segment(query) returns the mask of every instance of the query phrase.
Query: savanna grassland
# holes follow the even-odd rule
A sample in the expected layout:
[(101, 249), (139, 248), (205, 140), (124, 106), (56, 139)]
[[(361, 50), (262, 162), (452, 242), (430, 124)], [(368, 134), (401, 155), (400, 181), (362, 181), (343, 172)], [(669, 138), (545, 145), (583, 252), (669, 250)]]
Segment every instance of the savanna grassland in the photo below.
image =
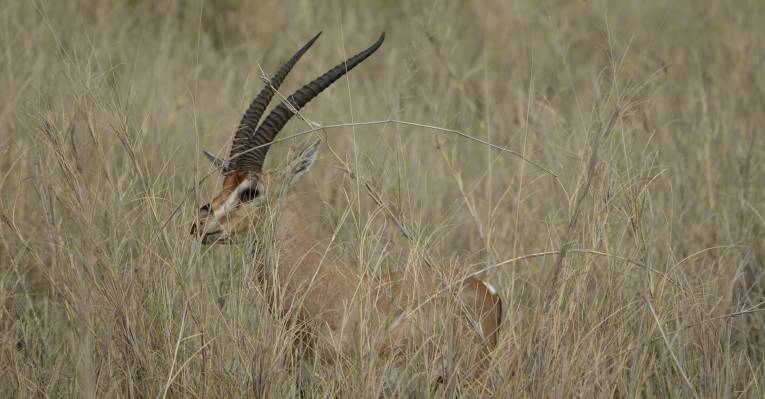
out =
[[(295, 397), (300, 385), (307, 396), (352, 398), (407, 395), (419, 397), (765, 397), (765, 84), (765, 4), (760, 1), (379, 1), (35, 1), (5, 0), (0, 7), (0, 397)], [(200, 248), (188, 233), (197, 211), (221, 184), (200, 150), (225, 155), (243, 110), (262, 86), (261, 71), (270, 74), (318, 30), (324, 34), (293, 71), (280, 91), (287, 94), (387, 33), (386, 42), (377, 53), (310, 103), (283, 131), (283, 136), (314, 130), (274, 145), (267, 166), (277, 168), (288, 154), (319, 137), (325, 142), (318, 162), (295, 189), (311, 230), (330, 259), (369, 274), (427, 264), (466, 268), (499, 289), (505, 309), (499, 342), (483, 379), (471, 380), (450, 364), (449, 355), (466, 338), (432, 330), (427, 350), (416, 352), (391, 389), (385, 360), (369, 354), (329, 362), (294, 355), (299, 326), (269, 311), (246, 244)]]

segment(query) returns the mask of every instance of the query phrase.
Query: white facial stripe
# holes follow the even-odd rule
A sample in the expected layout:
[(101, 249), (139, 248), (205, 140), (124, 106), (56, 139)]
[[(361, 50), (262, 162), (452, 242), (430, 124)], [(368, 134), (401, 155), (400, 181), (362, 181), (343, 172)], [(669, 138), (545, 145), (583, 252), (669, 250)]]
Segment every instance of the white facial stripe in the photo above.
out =
[(250, 186), (251, 182), (250, 179), (245, 179), (235, 188), (225, 201), (222, 206), (214, 210), (205, 228), (206, 232), (215, 231), (223, 227), (221, 219), (225, 217), (227, 213), (237, 205), (239, 194)]
[(213, 215), (216, 220), (223, 216), (237, 204), (239, 195), (242, 191), (249, 187), (251, 183), (249, 179), (245, 179), (239, 184), (235, 190), (231, 193), (222, 206), (215, 210)]

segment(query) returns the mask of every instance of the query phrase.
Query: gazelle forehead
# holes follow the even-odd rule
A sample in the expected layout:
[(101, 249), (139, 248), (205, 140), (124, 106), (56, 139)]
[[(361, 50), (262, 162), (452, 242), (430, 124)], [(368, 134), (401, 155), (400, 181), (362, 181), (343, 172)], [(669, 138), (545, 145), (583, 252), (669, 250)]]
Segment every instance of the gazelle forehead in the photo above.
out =
[(224, 177), (223, 186), (223, 193), (229, 193), (233, 191), (241, 185), (244, 181), (248, 180), (248, 174), (241, 172), (235, 172), (228, 174)]

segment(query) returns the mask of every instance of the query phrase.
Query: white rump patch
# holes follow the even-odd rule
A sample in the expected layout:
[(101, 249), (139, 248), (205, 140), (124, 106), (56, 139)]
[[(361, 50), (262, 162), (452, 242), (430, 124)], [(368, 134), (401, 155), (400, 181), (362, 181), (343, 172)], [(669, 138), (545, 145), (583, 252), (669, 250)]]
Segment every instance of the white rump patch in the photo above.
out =
[(490, 292), (493, 295), (497, 295), (497, 291), (495, 288), (495, 287), (488, 283), (484, 282), (483, 283)]

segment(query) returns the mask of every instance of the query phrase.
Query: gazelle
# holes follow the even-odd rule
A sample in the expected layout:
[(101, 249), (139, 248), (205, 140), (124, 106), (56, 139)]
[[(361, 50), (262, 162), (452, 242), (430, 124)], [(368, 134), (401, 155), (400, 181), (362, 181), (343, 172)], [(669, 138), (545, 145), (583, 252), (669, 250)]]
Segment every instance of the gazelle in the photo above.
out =
[[(385, 338), (375, 350), (379, 353), (398, 354), (403, 352), (398, 346), (412, 330), (411, 318), (431, 320), (440, 313), (454, 313), (443, 308), (445, 302), (458, 303), (465, 317), (458, 317), (471, 345), (484, 355), (496, 345), (502, 310), (501, 300), (492, 287), (460, 270), (440, 271), (424, 268), (404, 268), (410, 270), (381, 276), (357, 276), (355, 269), (325, 262), (306, 229), (302, 210), (295, 201), (284, 193), (311, 167), (318, 155), (319, 141), (314, 142), (290, 162), (283, 173), (264, 173), (262, 169), (271, 143), (292, 116), (318, 94), (371, 55), (383, 44), (383, 33), (374, 44), (301, 88), (287, 98), (289, 105), (282, 102), (258, 125), (259, 120), (279, 86), (295, 64), (317, 39), (317, 35), (301, 48), (280, 68), (247, 109), (235, 134), (229, 160), (225, 161), (205, 152), (210, 161), (221, 170), (224, 177), (222, 191), (209, 203), (199, 209), (197, 221), (190, 231), (205, 244), (229, 242), (264, 223), (269, 223), (267, 194), (275, 186), (284, 204), (279, 207), (277, 223), (272, 228), (271, 238), (276, 248), (274, 262), (265, 261), (265, 265), (260, 275), (270, 275), (273, 288), (281, 292), (280, 311), (293, 314), (317, 327), (312, 335), (324, 338), (331, 355), (344, 356), (355, 351), (354, 334), (358, 333), (360, 322), (369, 321), (383, 329)], [(363, 315), (350, 309), (353, 302), (364, 305)], [(282, 177), (279, 183), (273, 177)]]

